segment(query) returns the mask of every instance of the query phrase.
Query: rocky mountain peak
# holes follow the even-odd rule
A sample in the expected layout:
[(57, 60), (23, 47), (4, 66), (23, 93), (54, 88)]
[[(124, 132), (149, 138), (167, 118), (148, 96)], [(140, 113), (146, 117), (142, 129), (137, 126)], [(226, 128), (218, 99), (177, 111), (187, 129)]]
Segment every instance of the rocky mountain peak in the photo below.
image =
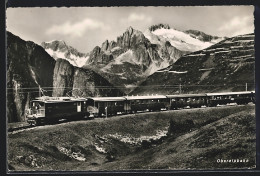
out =
[[(222, 37), (214, 36), (210, 35), (205, 33), (201, 31), (195, 30), (188, 30), (184, 31), (185, 33), (191, 35), (191, 37), (198, 39), (205, 42), (210, 42), (210, 41), (219, 39)], [(225, 39), (224, 37), (223, 39)]]
[(127, 28), (127, 32), (131, 35), (132, 34), (134, 29), (130, 26)]
[(153, 25), (150, 27), (149, 28), (149, 29), (151, 32), (156, 30), (159, 29), (163, 28), (166, 29), (171, 29), (171, 28), (168, 24), (164, 24), (160, 23), (161, 24)]
[(102, 43), (102, 45), (101, 50), (104, 51), (108, 50), (109, 45), (109, 41), (107, 39), (106, 41)]
[(49, 55), (50, 55), (55, 59), (62, 58), (67, 60), (73, 65), (78, 67), (82, 67), (85, 64), (89, 57), (88, 54), (82, 53), (77, 50), (71, 46), (67, 45), (65, 41), (61, 40), (52, 40), (54, 41), (46, 42), (42, 42), (41, 45)]
[(42, 42), (41, 45), (42, 47), (46, 49), (46, 48), (50, 48), (55, 51), (59, 50), (63, 50), (68, 48), (68, 47), (65, 41), (61, 40), (52, 40), (54, 41), (46, 42)]

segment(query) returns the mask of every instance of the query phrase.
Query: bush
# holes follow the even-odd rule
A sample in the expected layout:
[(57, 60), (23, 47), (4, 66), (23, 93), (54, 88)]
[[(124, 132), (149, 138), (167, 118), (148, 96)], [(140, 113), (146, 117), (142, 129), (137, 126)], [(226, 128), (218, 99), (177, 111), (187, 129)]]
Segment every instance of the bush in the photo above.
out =
[(170, 122), (170, 124), (168, 130), (168, 135), (183, 133), (190, 131), (191, 129), (195, 127), (195, 125), (193, 121), (194, 120), (191, 120), (189, 119), (182, 122), (177, 122), (171, 119)]

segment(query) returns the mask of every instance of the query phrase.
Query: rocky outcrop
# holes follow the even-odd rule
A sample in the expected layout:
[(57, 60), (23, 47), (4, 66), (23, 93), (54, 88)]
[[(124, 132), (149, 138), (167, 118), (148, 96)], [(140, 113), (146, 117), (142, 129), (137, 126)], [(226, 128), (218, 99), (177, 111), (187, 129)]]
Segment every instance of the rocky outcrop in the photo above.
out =
[(75, 67), (72, 65), (67, 61), (63, 59), (58, 59), (55, 66), (54, 70), (53, 83), (53, 96), (77, 96), (84, 97), (107, 96), (117, 96), (124, 95), (119, 91), (115, 88), (106, 80), (102, 77), (93, 71), (89, 69), (86, 69)]
[[(220, 39), (221, 37), (209, 35), (203, 32), (196, 30), (185, 30), (187, 31), (183, 31), (188, 34), (189, 34), (194, 38), (196, 38), (202, 41), (207, 42), (211, 42), (209, 41)], [(223, 39), (225, 39), (224, 37)]]
[(109, 47), (109, 43), (107, 39), (102, 45), (101, 50), (102, 51), (107, 51), (108, 47)]
[[(212, 92), (235, 91), (243, 91), (247, 90), (250, 91), (255, 90), (255, 61), (254, 38), (254, 34), (248, 34), (244, 35), (241, 35), (224, 40), (206, 49), (185, 55), (179, 59), (173, 64), (167, 68), (157, 71), (146, 79), (132, 94), (144, 95), (151, 94), (178, 94), (181, 89), (181, 93), (201, 93)], [(156, 88), (152, 85), (161, 85)]]
[(150, 31), (154, 31), (158, 29), (164, 28), (165, 29), (171, 29), (171, 27), (167, 24), (156, 24), (158, 25), (153, 25), (150, 27), (149, 28)]
[(7, 32), (7, 117), (9, 122), (23, 121), (24, 119), (25, 108), (28, 107), (29, 101), (39, 95), (39, 87), (47, 87), (48, 91), (44, 93), (47, 95), (51, 95), (51, 89), (48, 89), (48, 87), (52, 87), (53, 81), (53, 72), (55, 61), (42, 47), (32, 42), (23, 40), (9, 32)]
[(67, 94), (66, 93), (71, 91), (73, 86), (73, 78), (74, 68), (67, 60), (61, 59), (57, 59), (54, 69), (53, 82), (53, 94), (51, 94), (55, 97), (63, 96)]

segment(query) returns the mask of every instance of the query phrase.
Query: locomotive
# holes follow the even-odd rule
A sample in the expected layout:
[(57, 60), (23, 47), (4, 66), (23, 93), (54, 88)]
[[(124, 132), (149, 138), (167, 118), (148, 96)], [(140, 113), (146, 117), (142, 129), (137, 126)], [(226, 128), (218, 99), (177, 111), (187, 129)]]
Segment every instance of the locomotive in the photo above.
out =
[(30, 125), (37, 125), (47, 123), (51, 123), (56, 122), (60, 119), (82, 119), (89, 116), (89, 112), (87, 111), (88, 103), (88, 99), (84, 98), (80, 98), (60, 97), (49, 97), (45, 96), (43, 97), (39, 97), (34, 100), (33, 99), (30, 103), (30, 107), (31, 108), (27, 109), (26, 115), (27, 121)]
[(42, 123), (51, 123), (59, 120), (60, 119), (68, 119), (77, 120), (85, 118), (96, 117), (111, 116), (119, 114), (125, 114), (149, 111), (172, 110), (186, 108), (198, 108), (202, 106), (210, 107), (214, 107), (218, 105), (225, 105), (229, 103), (244, 104), (251, 102), (255, 103), (255, 92), (244, 91), (246, 92), (232, 92), (216, 93), (194, 94), (165, 95), (141, 96), (108, 97), (96, 97), (82, 98), (60, 97), (40, 97), (30, 102), (30, 109), (27, 110), (26, 114), (27, 122), (32, 125), (38, 125)]

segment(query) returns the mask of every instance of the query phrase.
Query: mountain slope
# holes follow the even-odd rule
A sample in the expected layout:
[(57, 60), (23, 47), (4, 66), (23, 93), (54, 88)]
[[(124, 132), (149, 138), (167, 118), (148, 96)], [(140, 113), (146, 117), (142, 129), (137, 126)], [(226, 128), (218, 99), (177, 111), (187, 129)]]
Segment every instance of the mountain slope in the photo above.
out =
[[(205, 108), (187, 109), (176, 111), (141, 113), (133, 115), (124, 115), (111, 118), (107, 120), (96, 119), (89, 121), (77, 121), (44, 126), (30, 129), (11, 132), (8, 135), (8, 163), (9, 169), (17, 171), (43, 171), (50, 170), (57, 171), (65, 170), (76, 171), (97, 171), (130, 170), (167, 169), (171, 170), (176, 169), (218, 169), (232, 168), (236, 169), (249, 168), (255, 168), (256, 149), (255, 151), (256, 141), (255, 105), (250, 104), (245, 106), (225, 106), (214, 108)], [(217, 159), (245, 159), (249, 162), (226, 163), (222, 162), (217, 163)]]
[(210, 47), (203, 50), (188, 54), (182, 57), (176, 62), (167, 68), (158, 71), (146, 79), (133, 93), (134, 94), (145, 94), (149, 93), (170, 94), (179, 93), (180, 87), (181, 84), (181, 89), (182, 93), (216, 92), (221, 91), (242, 91), (246, 89), (246, 83), (248, 90), (254, 90), (254, 71), (255, 64), (254, 41), (254, 34), (248, 34), (246, 35), (242, 35), (226, 39)]
[(76, 67), (70, 64), (68, 60), (59, 59), (55, 60), (40, 46), (30, 41), (25, 41), (9, 32), (7, 32), (7, 114), (8, 122), (16, 122), (25, 120), (25, 111), (29, 106), (29, 101), (39, 96), (40, 89), (45, 89), (40, 94), (41, 96), (43, 92), (45, 96), (62, 96), (71, 95), (88, 97), (91, 96), (117, 96), (122, 95), (122, 92), (115, 88), (106, 80), (101, 76), (91, 70)]
[[(24, 121), (24, 111), (26, 107), (28, 107), (29, 100), (33, 98), (38, 95), (39, 87), (51, 87), (53, 83), (53, 71), (55, 64), (55, 60), (40, 46), (32, 42), (23, 40), (9, 32), (7, 32), (7, 114), (8, 122), (20, 121)], [(47, 94), (51, 95), (51, 92), (47, 92)]]
[(76, 50), (76, 49), (72, 47), (67, 45), (64, 41), (60, 41), (54, 40), (55, 41), (47, 42), (42, 42), (41, 45), (46, 51), (50, 55), (55, 59), (62, 58), (68, 60), (72, 65), (76, 66), (81, 67), (85, 64), (89, 57), (88, 54), (81, 53)]

